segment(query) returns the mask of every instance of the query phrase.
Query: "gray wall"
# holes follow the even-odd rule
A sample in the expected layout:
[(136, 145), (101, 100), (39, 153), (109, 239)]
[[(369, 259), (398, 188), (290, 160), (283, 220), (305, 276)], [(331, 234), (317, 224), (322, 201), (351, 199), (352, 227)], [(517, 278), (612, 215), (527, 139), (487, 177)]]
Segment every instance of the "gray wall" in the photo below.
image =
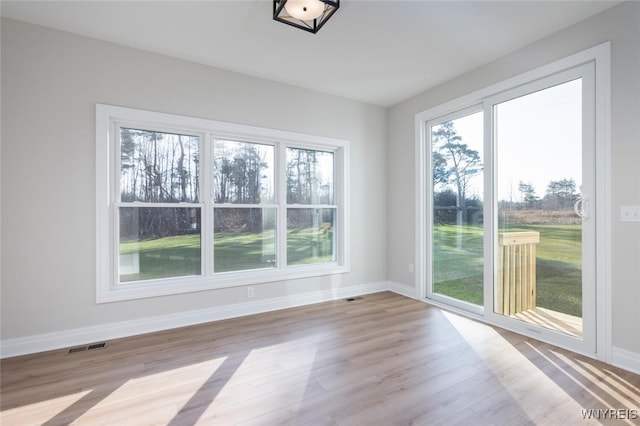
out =
[(256, 300), (389, 280), (409, 289), (415, 281), (407, 266), (414, 261), (414, 181), (414, 114), (611, 39), (613, 51), (612, 132), (612, 203), (613, 282), (613, 345), (640, 354), (640, 308), (640, 225), (618, 222), (620, 205), (640, 203), (640, 3), (629, 2), (395, 106), (388, 110), (48, 29), (8, 20), (2, 20), (2, 171), (2, 265), (1, 334), (5, 340), (116, 322), (189, 311), (247, 301), (245, 288), (235, 288), (99, 305), (95, 305), (94, 104), (103, 103), (340, 138), (351, 140), (351, 273), (339, 276), (273, 283), (256, 286)]
[(612, 84), (611, 137), (612, 153), (611, 218), (612, 260), (613, 278), (611, 284), (613, 299), (613, 346), (631, 352), (640, 353), (640, 310), (637, 305), (640, 299), (640, 223), (620, 223), (619, 218), (619, 206), (640, 204), (640, 2), (627, 2), (494, 62), (390, 108), (387, 149), (389, 176), (387, 191), (388, 195), (388, 277), (390, 281), (414, 287), (414, 276), (408, 272), (408, 264), (414, 263), (415, 205), (414, 201), (415, 179), (414, 154), (414, 115), (420, 112), (580, 51), (607, 41), (612, 41)]
[(325, 291), (386, 280), (386, 158), (386, 109), (313, 92), (15, 21), (2, 20), (2, 279), (1, 332), (4, 340), (161, 315), (191, 311), (247, 301), (245, 288), (235, 288), (97, 305), (95, 301), (95, 103), (102, 103), (345, 139), (351, 142), (350, 187), (351, 229), (351, 273), (337, 276), (255, 285), (255, 300)]

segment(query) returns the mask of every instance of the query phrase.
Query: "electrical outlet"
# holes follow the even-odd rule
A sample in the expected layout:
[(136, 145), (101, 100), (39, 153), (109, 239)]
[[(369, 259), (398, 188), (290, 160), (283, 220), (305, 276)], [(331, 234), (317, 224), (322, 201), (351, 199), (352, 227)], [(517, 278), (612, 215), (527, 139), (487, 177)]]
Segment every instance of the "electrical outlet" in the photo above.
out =
[(409, 272), (409, 273), (413, 274), (414, 272), (414, 264), (409, 264), (408, 268)]
[(623, 222), (640, 222), (640, 206), (620, 206), (620, 220)]
[(249, 298), (254, 297), (254, 288), (252, 287), (247, 287), (247, 297)]

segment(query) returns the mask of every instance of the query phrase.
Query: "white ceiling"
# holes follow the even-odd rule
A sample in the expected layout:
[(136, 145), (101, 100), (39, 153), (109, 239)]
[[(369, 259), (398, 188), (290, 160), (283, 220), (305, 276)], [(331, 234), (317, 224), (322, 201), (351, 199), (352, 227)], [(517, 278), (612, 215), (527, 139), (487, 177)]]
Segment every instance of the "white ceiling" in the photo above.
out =
[(465, 1), (389, 0), (385, 1), (343, 0), (338, 11), (316, 35), (308, 33), (272, 20), (272, 4), (271, 0), (197, 1), (1, 1), (1, 16), (117, 43), (317, 91), (383, 106), (390, 106), (443, 82), (472, 70), (615, 5), (621, 1)]

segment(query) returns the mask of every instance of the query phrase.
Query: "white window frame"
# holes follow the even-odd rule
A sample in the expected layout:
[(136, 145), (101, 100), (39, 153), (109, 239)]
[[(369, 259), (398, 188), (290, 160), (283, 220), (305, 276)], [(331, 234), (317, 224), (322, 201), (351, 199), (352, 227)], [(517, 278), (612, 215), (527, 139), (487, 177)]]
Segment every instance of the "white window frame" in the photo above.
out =
[[(350, 271), (349, 204), (349, 144), (346, 140), (163, 113), (101, 104), (96, 105), (96, 303), (103, 303), (168, 295), (327, 275), (346, 273)], [(198, 203), (174, 203), (169, 207), (199, 207), (201, 211), (201, 275), (119, 283), (117, 252), (119, 238), (116, 209), (122, 205), (118, 188), (120, 176), (119, 163), (119, 133), (117, 129), (120, 124), (147, 130), (180, 132), (201, 137), (200, 199)], [(213, 273), (213, 201), (211, 185), (212, 144), (214, 139), (224, 139), (272, 145), (276, 148), (276, 199), (275, 203), (278, 216), (276, 244), (278, 261), (276, 268)], [(287, 147), (319, 150), (334, 153), (334, 204), (320, 207), (336, 208), (335, 227), (336, 262), (288, 266), (286, 263), (286, 218), (286, 190), (284, 153)], [(250, 207), (259, 208), (266, 206), (259, 204)], [(311, 208), (319, 206), (304, 206)]]

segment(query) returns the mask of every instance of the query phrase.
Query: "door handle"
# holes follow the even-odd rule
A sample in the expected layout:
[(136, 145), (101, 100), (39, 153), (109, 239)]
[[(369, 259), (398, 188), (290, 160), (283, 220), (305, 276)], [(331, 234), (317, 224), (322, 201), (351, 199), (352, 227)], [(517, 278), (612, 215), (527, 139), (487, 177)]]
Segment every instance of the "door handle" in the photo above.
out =
[(574, 204), (573, 209), (576, 215), (584, 219), (586, 219), (589, 217), (586, 208), (587, 199), (583, 198), (579, 198)]

